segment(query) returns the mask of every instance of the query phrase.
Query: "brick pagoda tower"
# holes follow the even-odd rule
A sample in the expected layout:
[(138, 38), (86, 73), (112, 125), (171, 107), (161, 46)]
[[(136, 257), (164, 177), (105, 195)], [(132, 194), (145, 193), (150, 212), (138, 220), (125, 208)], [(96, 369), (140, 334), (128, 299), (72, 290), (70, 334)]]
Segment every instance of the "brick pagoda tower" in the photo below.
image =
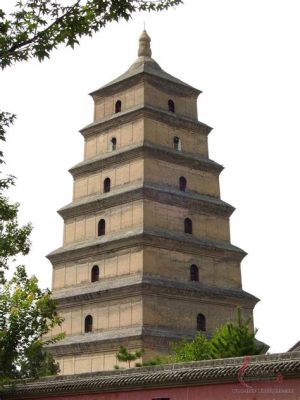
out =
[(115, 355), (121, 343), (131, 350), (145, 348), (143, 360), (168, 352), (169, 342), (181, 337), (195, 335), (199, 330), (209, 335), (221, 324), (235, 317), (237, 305), (242, 307), (245, 317), (252, 316), (253, 309), (258, 299), (242, 290), (240, 264), (246, 253), (230, 243), (229, 217), (235, 209), (220, 199), (219, 178), (222, 166), (209, 159), (207, 138), (211, 128), (197, 120), (197, 97), (201, 92), (167, 73), (151, 58), (150, 39), (144, 30), (139, 41), (138, 58), (125, 74), (90, 94), (95, 102), (94, 122), (81, 130), (85, 143), (85, 159), (70, 170), (74, 180), (73, 202), (58, 211), (64, 220), (64, 245), (47, 256), (53, 265), (53, 297), (57, 300), (59, 312), (65, 318), (61, 330), (66, 333), (65, 339), (49, 348), (60, 364), (62, 374), (68, 374), (112, 369), (117, 363)]

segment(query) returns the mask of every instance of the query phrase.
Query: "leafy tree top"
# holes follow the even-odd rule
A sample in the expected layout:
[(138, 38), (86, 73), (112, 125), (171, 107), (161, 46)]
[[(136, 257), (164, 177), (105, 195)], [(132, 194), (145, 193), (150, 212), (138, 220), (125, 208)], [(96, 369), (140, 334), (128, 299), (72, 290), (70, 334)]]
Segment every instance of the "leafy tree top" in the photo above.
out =
[(242, 317), (241, 309), (237, 307), (236, 321), (229, 321), (218, 328), (210, 339), (201, 334), (196, 335), (192, 340), (184, 339), (181, 340), (172, 344), (171, 349), (173, 353), (170, 360), (174, 362), (183, 362), (223, 358), (236, 357), (260, 354), (268, 349), (265, 344), (259, 344), (255, 337), (258, 330), (253, 331), (251, 324), (251, 317), (244, 321)]
[[(10, 186), (14, 185), (15, 180), (13, 176), (4, 176), (0, 171), (0, 283), (4, 281), (4, 270), (9, 268), (8, 267), (9, 260), (14, 258), (16, 255), (21, 254), (25, 255), (29, 252), (30, 246), (30, 241), (29, 236), (32, 229), (31, 224), (27, 224), (21, 227), (19, 226), (18, 219), (18, 215), (19, 203), (10, 203), (4, 193)], [(0, 142), (5, 140), (6, 129), (13, 123), (15, 116), (6, 112), (0, 112)], [(3, 154), (0, 150), (0, 165), (4, 163)]]
[(128, 362), (129, 368), (132, 361), (134, 361), (141, 357), (144, 352), (144, 350), (143, 349), (137, 350), (133, 352), (130, 352), (126, 347), (121, 345), (117, 354), (116, 355), (117, 360), (123, 362)]
[(57, 372), (58, 367), (53, 361), (50, 355), (47, 355), (42, 349), (43, 345), (55, 342), (60, 339), (63, 335), (57, 335), (48, 340), (43, 340), (42, 337), (48, 333), (51, 328), (61, 324), (62, 320), (57, 314), (55, 302), (51, 299), (49, 290), (41, 290), (35, 277), (28, 277), (24, 266), (19, 266), (11, 279), (7, 281), (2, 285), (0, 293), (0, 373), (1, 379), (8, 379), (30, 377), (36, 377)]
[(261, 354), (265, 347), (263, 344), (259, 344), (255, 337), (258, 330), (253, 330), (251, 326), (252, 319), (243, 320), (242, 316), (241, 309), (237, 307), (237, 316), (235, 321), (224, 324), (216, 330), (211, 340), (211, 353), (213, 358), (220, 358), (237, 357), (241, 356)]
[(84, 36), (90, 36), (111, 22), (123, 19), (128, 21), (135, 12), (144, 11), (161, 11), (180, 4), (183, 0), (85, 0), (69, 1), (69, 5), (63, 5), (63, 2), (48, 0), (32, 0), (26, 1), (18, 0), (12, 13), (7, 14), (0, 8), (0, 67), (4, 68), (18, 61), (23, 61), (33, 57), (41, 61), (50, 55), (50, 52), (60, 44), (73, 47), (79, 43), (79, 39)]

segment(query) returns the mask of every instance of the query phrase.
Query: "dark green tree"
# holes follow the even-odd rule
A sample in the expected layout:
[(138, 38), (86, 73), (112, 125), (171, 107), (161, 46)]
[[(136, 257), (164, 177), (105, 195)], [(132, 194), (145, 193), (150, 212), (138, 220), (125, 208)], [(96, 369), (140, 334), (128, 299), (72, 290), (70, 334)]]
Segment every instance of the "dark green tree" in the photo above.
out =
[[(31, 224), (20, 227), (18, 223), (18, 209), (19, 205), (10, 203), (5, 193), (14, 182), (14, 177), (0, 174), (0, 385), (15, 378), (28, 377), (37, 377), (57, 373), (58, 367), (51, 355), (44, 352), (43, 345), (48, 343), (42, 340), (42, 336), (47, 334), (51, 328), (61, 323), (61, 319), (57, 315), (55, 303), (51, 298), (48, 290), (39, 290), (36, 277), (28, 278), (24, 266), (18, 266), (11, 280), (6, 280), (4, 273), (10, 262), (19, 254), (25, 255), (29, 252), (30, 246), (29, 236), (31, 231)], [(14, 116), (7, 113), (0, 113), (0, 140), (5, 141), (5, 129), (14, 121)], [(0, 164), (4, 163), (3, 155), (0, 151)], [(60, 336), (52, 338), (50, 342), (59, 340)]]
[[(4, 272), (8, 267), (9, 260), (18, 254), (22, 254), (24, 255), (28, 253), (30, 245), (29, 235), (31, 231), (31, 226), (30, 224), (20, 227), (18, 223), (18, 213), (19, 203), (10, 203), (5, 193), (14, 183), (15, 181), (13, 176), (5, 176), (0, 171), (0, 283), (4, 281)], [(0, 112), (0, 141), (5, 141), (5, 135), (7, 127), (13, 123), (15, 116), (4, 112)], [(3, 153), (4, 152), (0, 151), (0, 165), (4, 165)]]
[(39, 289), (36, 277), (28, 277), (24, 266), (18, 266), (12, 278), (1, 285), (0, 300), (0, 383), (11, 379), (32, 377), (36, 378), (41, 376), (55, 374), (58, 370), (58, 366), (54, 361), (51, 355), (47, 354), (43, 349), (43, 345), (52, 343), (62, 338), (62, 335), (57, 335), (48, 340), (41, 338), (45, 337), (51, 328), (61, 324), (61, 319), (57, 314), (55, 302), (51, 299), (49, 290), (43, 290)]
[(141, 357), (144, 352), (144, 350), (143, 349), (135, 351), (136, 352), (129, 352), (129, 350), (124, 346), (120, 346), (118, 353), (116, 355), (117, 360), (123, 362), (128, 362), (128, 366), (130, 369), (131, 365), (131, 362), (136, 360)]
[(192, 339), (194, 340), (189, 340), (185, 338), (179, 341), (175, 342), (171, 344), (172, 355), (170, 361), (175, 363), (212, 359), (211, 350), (211, 345), (209, 340), (202, 334), (198, 334)]
[(257, 341), (255, 337), (258, 330), (253, 331), (251, 327), (252, 318), (248, 318), (245, 322), (242, 318), (241, 308), (238, 308), (236, 321), (227, 323), (218, 328), (211, 339), (211, 350), (212, 358), (223, 358), (262, 354), (265, 346)]
[(135, 367), (142, 367), (153, 366), (157, 365), (166, 364), (170, 362), (169, 359), (169, 357), (165, 357), (155, 356), (154, 357), (142, 363), (135, 363)]
[(183, 362), (204, 360), (222, 358), (236, 357), (261, 354), (267, 350), (267, 346), (257, 341), (255, 337), (258, 330), (253, 331), (251, 325), (251, 317), (245, 321), (242, 318), (241, 308), (237, 308), (237, 312), (236, 321), (226, 323), (218, 328), (210, 339), (201, 334), (196, 335), (193, 340), (183, 339), (171, 345), (172, 355), (170, 361), (177, 362)]

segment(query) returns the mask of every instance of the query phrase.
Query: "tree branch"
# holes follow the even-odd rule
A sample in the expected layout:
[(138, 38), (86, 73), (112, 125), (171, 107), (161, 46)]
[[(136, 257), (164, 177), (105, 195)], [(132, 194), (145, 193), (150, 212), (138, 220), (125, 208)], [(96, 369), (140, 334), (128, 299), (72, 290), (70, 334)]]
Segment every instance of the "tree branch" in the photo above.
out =
[(50, 30), (53, 26), (58, 25), (63, 21), (63, 19), (70, 15), (75, 8), (79, 5), (81, 0), (77, 0), (76, 3), (69, 7), (68, 11), (64, 14), (62, 15), (58, 18), (51, 24), (48, 27), (41, 31), (31, 38), (25, 41), (18, 43), (14, 45), (9, 49), (8, 49), (6, 53), (9, 54), (13, 53), (16, 50), (18, 50), (23, 47), (33, 43), (40, 37)]

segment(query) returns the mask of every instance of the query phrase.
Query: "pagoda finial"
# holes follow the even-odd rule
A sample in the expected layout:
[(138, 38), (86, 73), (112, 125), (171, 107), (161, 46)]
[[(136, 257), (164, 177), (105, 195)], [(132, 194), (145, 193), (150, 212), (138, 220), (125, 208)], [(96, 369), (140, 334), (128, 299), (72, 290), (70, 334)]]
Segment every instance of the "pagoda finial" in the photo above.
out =
[(139, 39), (139, 43), (138, 56), (141, 57), (148, 57), (150, 58), (152, 54), (150, 45), (151, 39), (147, 33), (145, 29), (144, 29)]

